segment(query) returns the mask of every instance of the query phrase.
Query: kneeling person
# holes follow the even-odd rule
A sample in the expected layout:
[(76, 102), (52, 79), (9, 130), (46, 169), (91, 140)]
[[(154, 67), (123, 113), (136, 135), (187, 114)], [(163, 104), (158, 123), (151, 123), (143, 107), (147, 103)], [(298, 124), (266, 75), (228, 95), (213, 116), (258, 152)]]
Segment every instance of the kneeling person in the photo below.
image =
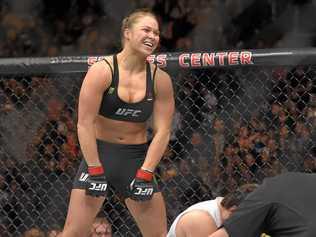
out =
[(316, 237), (316, 227), (315, 223), (316, 217), (316, 191), (315, 187), (316, 181), (316, 174), (297, 173), (286, 173), (273, 177), (265, 179), (263, 183), (250, 195), (245, 199), (229, 219), (224, 222), (222, 228), (218, 230), (208, 237), (252, 237), (257, 236), (263, 232), (274, 237)]
[(234, 192), (229, 194), (224, 197), (217, 197), (217, 199), (200, 202), (191, 206), (177, 216), (170, 228), (167, 237), (204, 237), (215, 232), (222, 224), (224, 220), (226, 220), (244, 199), (248, 193), (252, 192), (256, 188), (256, 184), (248, 184), (243, 186)]

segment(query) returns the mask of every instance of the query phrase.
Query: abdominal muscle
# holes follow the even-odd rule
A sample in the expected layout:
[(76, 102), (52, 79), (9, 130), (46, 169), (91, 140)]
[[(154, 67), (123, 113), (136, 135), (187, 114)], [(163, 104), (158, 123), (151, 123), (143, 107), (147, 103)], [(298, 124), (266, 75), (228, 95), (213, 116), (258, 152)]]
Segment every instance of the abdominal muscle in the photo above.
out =
[(95, 124), (96, 134), (96, 138), (100, 140), (106, 141), (111, 143), (126, 144), (142, 144), (147, 142), (147, 128), (146, 123), (138, 123), (125, 121), (121, 121), (109, 119), (102, 116), (98, 116)]

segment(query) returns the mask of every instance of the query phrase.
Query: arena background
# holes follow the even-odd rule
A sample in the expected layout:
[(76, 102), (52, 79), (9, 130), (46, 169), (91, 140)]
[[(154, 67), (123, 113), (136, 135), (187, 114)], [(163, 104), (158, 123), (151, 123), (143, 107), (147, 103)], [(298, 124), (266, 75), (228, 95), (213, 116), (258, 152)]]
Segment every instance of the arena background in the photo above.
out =
[[(40, 0), (14, 1), (3, 1), (1, 3), (0, 50), (0, 158), (0, 236), (23, 236), (24, 232), (34, 227), (45, 232), (54, 228), (61, 228), (64, 223), (72, 179), (82, 157), (76, 134), (76, 109), (79, 89), (85, 72), (89, 66), (103, 55), (108, 55), (119, 50), (119, 31), (121, 18), (134, 8), (149, 7), (158, 15), (162, 25), (160, 53), (149, 58), (171, 74), (176, 92), (176, 111), (170, 144), (158, 169), (158, 178), (166, 200), (169, 223), (182, 210), (194, 203), (227, 193), (243, 183), (260, 182), (266, 177), (289, 171), (316, 172), (316, 150), (315, 47), (315, 13), (316, 1), (231, 0), (193, 1), (122, 1), (74, 0), (58, 2)], [(116, 195), (112, 192), (109, 199), (105, 204), (102, 213), (111, 223), (114, 236), (139, 236), (139, 232), (129, 214)]]

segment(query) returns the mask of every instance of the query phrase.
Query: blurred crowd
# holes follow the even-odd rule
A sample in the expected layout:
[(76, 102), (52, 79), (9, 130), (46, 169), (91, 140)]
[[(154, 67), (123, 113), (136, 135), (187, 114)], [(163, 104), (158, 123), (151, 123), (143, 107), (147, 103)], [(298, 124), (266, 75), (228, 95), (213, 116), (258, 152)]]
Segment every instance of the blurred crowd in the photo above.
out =
[[(202, 72), (188, 78), (180, 74), (178, 86), (178, 93), (176, 98), (177, 106), (171, 141), (160, 166), (163, 172), (161, 177), (166, 188), (166, 195), (172, 205), (170, 209), (170, 215), (179, 213), (183, 206), (190, 205), (198, 201), (225, 194), (244, 184), (256, 182), (261, 183), (265, 177), (270, 177), (281, 173), (294, 171), (299, 172), (316, 173), (316, 93), (315, 81), (316, 73), (307, 66), (299, 66), (292, 68), (281, 67), (271, 68), (261, 68), (249, 77), (249, 71), (238, 69), (234, 72), (240, 76), (234, 76), (234, 84), (225, 70)], [(266, 75), (261, 70), (268, 70)], [(269, 79), (267, 74), (272, 75)]]
[[(229, 71), (222, 69), (211, 69), (184, 71), (175, 76), (176, 110), (170, 143), (158, 168), (158, 180), (165, 196), (170, 221), (184, 208), (197, 202), (224, 195), (239, 186), (246, 183), (260, 182), (266, 177), (274, 176), (282, 172), (294, 171), (316, 173), (316, 112), (315, 83), (316, 71), (314, 66), (297, 66), (295, 67), (273, 67), (241, 68)], [(80, 84), (83, 75), (71, 75), (43, 76), (4, 77), (0, 78), (0, 117), (1, 123), (0, 148), (0, 220), (10, 233), (22, 233), (32, 226), (40, 226), (44, 232), (54, 227), (61, 228), (66, 214), (68, 196), (76, 170), (82, 158), (76, 133), (76, 109)], [(137, 231), (135, 224), (125, 225), (132, 220), (117, 196), (111, 189), (111, 195), (104, 208), (114, 233), (127, 233), (130, 229)]]
[[(260, 182), (266, 177), (289, 171), (316, 172), (316, 109), (315, 84), (316, 66), (297, 66), (295, 67), (239, 68), (234, 70), (218, 69), (185, 71), (175, 75), (176, 107), (171, 140), (158, 169), (158, 180), (166, 198), (168, 217), (170, 221), (186, 207), (200, 201), (222, 195), (245, 183)], [(79, 0), (51, 1), (45, 0), (9, 1), (1, 0), (0, 5), (0, 57), (83, 55), (101, 55), (113, 53), (119, 49), (119, 25), (122, 18), (129, 10), (140, 7), (149, 7), (158, 15), (161, 25), (161, 51), (209, 50), (214, 49), (245, 48), (301, 47), (315, 45), (313, 17), (316, 5), (314, 1), (263, 0), (257, 1), (246, 0), (178, 1), (158, 0), (154, 1), (136, 0), (122, 5), (123, 1)], [(14, 232), (26, 237), (56, 236), (63, 224), (72, 179), (82, 158), (76, 133), (76, 110), (80, 85), (83, 75), (46, 75), (0, 76), (0, 236), (7, 237)], [(112, 189), (112, 194), (104, 206), (105, 217), (97, 219), (91, 236), (109, 236), (113, 233), (128, 233), (131, 229), (137, 233), (136, 227)]]
[[(89, 237), (112, 237), (112, 229), (110, 224), (107, 219), (103, 216), (102, 217), (101, 215), (96, 217), (93, 223)], [(58, 237), (61, 232), (61, 230), (59, 227), (55, 227), (45, 231), (38, 227), (32, 227), (21, 234), (21, 237)], [(0, 230), (1, 236), (5, 237), (10, 236)]]
[(258, 1), (250, 0), (200, 0), (196, 1), (182, 0), (157, 0), (153, 1), (143, 0), (128, 1), (124, 0), (111, 1), (97, 0), (65, 0), (61, 2), (45, 0), (27, 0), (22, 2), (17, 0), (0, 0), (0, 57), (42, 56), (73, 55), (104, 55), (113, 53), (120, 49), (120, 24), (124, 16), (133, 9), (144, 7), (152, 9), (157, 15), (161, 26), (161, 40), (160, 51), (171, 51), (250, 48), (297, 47), (315, 46), (316, 42), (315, 34), (316, 30), (314, 25), (315, 17), (314, 13), (316, 6), (315, 0), (262, 0)]

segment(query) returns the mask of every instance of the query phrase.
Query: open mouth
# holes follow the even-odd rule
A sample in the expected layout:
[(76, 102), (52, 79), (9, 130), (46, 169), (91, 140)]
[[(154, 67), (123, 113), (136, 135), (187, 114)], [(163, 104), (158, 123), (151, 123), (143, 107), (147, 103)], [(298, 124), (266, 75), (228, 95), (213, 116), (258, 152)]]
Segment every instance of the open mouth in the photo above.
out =
[(146, 41), (145, 40), (144, 45), (151, 49), (153, 48), (154, 44), (152, 42)]

